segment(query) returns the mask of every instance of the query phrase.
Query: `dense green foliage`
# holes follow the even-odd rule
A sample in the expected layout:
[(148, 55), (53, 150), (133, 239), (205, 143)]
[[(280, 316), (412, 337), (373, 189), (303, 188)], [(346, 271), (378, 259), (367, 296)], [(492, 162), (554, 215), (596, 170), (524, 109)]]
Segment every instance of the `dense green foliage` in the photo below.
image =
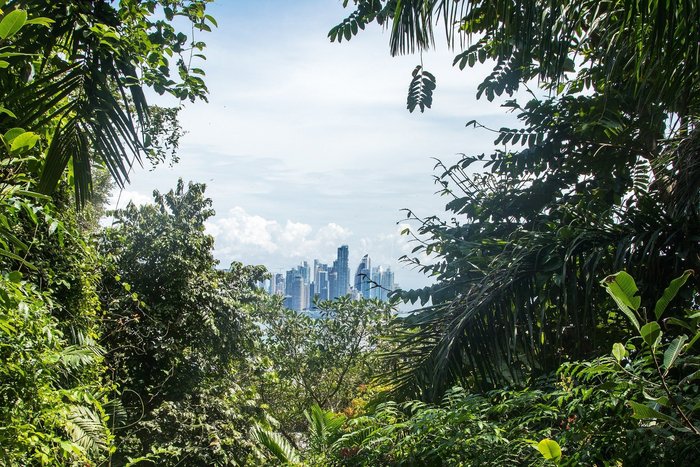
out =
[(241, 385), (251, 354), (256, 329), (249, 317), (252, 305), (264, 299), (254, 284), (263, 278), (264, 269), (233, 264), (228, 271), (216, 270), (217, 261), (212, 256), (213, 238), (204, 232), (204, 223), (213, 213), (210, 199), (204, 198), (204, 185), (190, 184), (187, 189), (181, 180), (176, 189), (166, 194), (154, 193), (155, 203), (136, 208), (133, 204), (113, 213), (113, 225), (105, 229), (100, 246), (105, 261), (101, 291), (103, 303), (103, 343), (111, 377), (117, 385), (124, 411), (123, 420), (114, 420), (113, 428), (119, 448), (116, 461), (148, 452), (158, 452), (175, 462), (186, 462), (190, 465), (226, 464), (235, 461), (242, 465), (251, 453), (251, 444), (243, 435), (258, 414), (252, 392)]
[[(462, 68), (492, 61), (494, 68), (476, 94), (491, 100), (538, 83), (529, 101), (504, 100), (504, 108), (515, 112), (522, 126), (493, 130), (497, 149), (490, 155), (464, 155), (456, 165), (438, 164), (437, 180), (451, 218), (407, 216), (418, 223), (416, 252), (433, 255), (433, 264), (405, 258), (438, 280), (434, 286), (397, 295), (424, 307), (406, 318), (395, 318), (395, 303), (343, 299), (319, 303), (318, 318), (288, 310), (257, 286), (267, 277), (264, 268), (236, 263), (220, 270), (204, 223), (215, 214), (201, 184), (182, 182), (144, 207), (130, 205), (110, 214), (108, 227), (99, 226), (111, 180), (123, 187), (135, 162), (176, 162), (180, 130), (176, 110), (147, 106), (146, 88), (185, 100), (205, 99), (204, 72), (191, 65), (205, 46), (198, 36), (217, 22), (204, 12), (208, 0), (0, 1), (0, 369), (0, 465), (691, 465), (700, 449), (700, 313), (697, 309), (700, 265), (699, 115), (700, 111), (700, 7), (694, 2), (631, 0), (542, 2), (535, 0), (355, 0), (352, 15), (328, 33), (332, 41), (349, 40), (373, 21), (390, 29), (390, 52), (428, 51), (437, 25), (443, 24), (449, 46), (459, 48), (454, 64)], [(436, 78), (421, 65), (414, 69), (406, 106), (423, 112), (438, 101)]]
[[(167, 92), (181, 99), (204, 98), (206, 93), (201, 70), (193, 66), (189, 52), (196, 54), (204, 48), (204, 42), (193, 36), (195, 31), (209, 31), (213, 18), (205, 14), (206, 0), (128, 0), (115, 3), (104, 0), (89, 2), (27, 0), (4, 3), (9, 32), (21, 27), (8, 37), (3, 52), (4, 71), (0, 82), (0, 99), (4, 111), (0, 113), (0, 133), (13, 128), (21, 128), (46, 138), (46, 146), (42, 152), (40, 190), (47, 193), (52, 191), (70, 161), (76, 197), (83, 204), (92, 188), (91, 166), (96, 162), (104, 164), (120, 186), (127, 180), (131, 166), (145, 156), (159, 159), (167, 142), (169, 125), (162, 126), (162, 118), (151, 119), (143, 88), (150, 87), (160, 94)], [(190, 37), (174, 27), (172, 20), (175, 16), (184, 18), (193, 25)]]
[[(212, 19), (204, 14), (205, 1), (161, 2), (156, 1), (86, 2), (26, 0), (2, 2), (0, 14), (0, 209), (0, 268), (2, 272), (0, 319), (0, 350), (3, 362), (0, 380), (0, 462), (4, 465), (92, 465), (106, 462), (115, 448), (113, 432), (121, 407), (112, 397), (116, 383), (107, 370), (102, 339), (100, 268), (105, 261), (96, 250), (91, 236), (96, 228), (108, 187), (104, 173), (108, 170), (119, 185), (127, 178), (130, 166), (144, 156), (159, 162), (177, 147), (176, 111), (147, 108), (143, 86), (189, 99), (203, 97), (206, 91), (198, 71), (180, 59), (175, 77), (166, 62), (192, 49), (202, 50), (204, 43), (181, 33), (166, 19), (156, 19), (160, 13), (185, 17), (198, 30), (208, 30)], [(85, 206), (92, 191), (94, 204)], [(77, 213), (73, 199), (84, 208)]]
[(0, 349), (3, 363), (0, 373), (0, 427), (0, 460), (7, 465), (72, 463), (81, 460), (106, 458), (112, 438), (107, 428), (108, 389), (99, 338), (97, 255), (79, 224), (74, 211), (66, 206), (66, 193), (56, 195), (54, 202), (48, 202), (40, 197), (29, 198), (5, 184), (5, 195), (0, 202), (3, 208), (0, 218), (5, 228), (2, 247), (7, 249), (2, 257), (2, 275), (0, 291)]
[(37, 287), (17, 274), (11, 273), (0, 280), (0, 304), (2, 311), (0, 318), (0, 353), (3, 363), (0, 373), (0, 426), (1, 462), (6, 465), (48, 464), (53, 465), (105, 458), (111, 439), (107, 428), (106, 393), (102, 386), (104, 369), (100, 349), (95, 342), (94, 330), (84, 326), (96, 323), (87, 312), (82, 315), (83, 326), (75, 324), (68, 327), (55, 317), (56, 305), (50, 290), (39, 291)]
[[(555, 439), (561, 448), (561, 465), (685, 465), (693, 463), (700, 445), (697, 427), (699, 420), (696, 413), (700, 396), (697, 384), (698, 355), (693, 346), (700, 337), (698, 310), (687, 311), (687, 319), (673, 321), (691, 335), (661, 345), (662, 333), (658, 331), (650, 335), (643, 326), (630, 326), (632, 333), (625, 345), (615, 343), (611, 354), (589, 361), (565, 364), (550, 378), (535, 381), (535, 385), (521, 389), (504, 388), (476, 394), (458, 386), (447, 391), (440, 404), (429, 404), (420, 401), (384, 402), (368, 413), (351, 419), (336, 430), (327, 450), (313, 450), (311, 458), (323, 465), (549, 465), (535, 447), (547, 439)], [(640, 300), (633, 280), (624, 272), (605, 280), (606, 288), (616, 301), (621, 311)], [(672, 282), (655, 307), (660, 317), (689, 277), (685, 274)]]
[[(496, 149), (492, 154), (466, 155), (455, 165), (438, 164), (437, 182), (450, 201), (446, 207), (450, 220), (408, 212), (422, 241), (416, 251), (437, 255), (428, 265), (406, 257), (438, 280), (433, 287), (403, 293), (403, 298), (432, 304), (405, 321), (414, 331), (400, 348), (406, 362), (396, 375), (403, 393), (435, 400), (455, 382), (487, 389), (506, 384), (523, 384), (531, 377), (552, 372), (563, 362), (602, 354), (616, 338), (625, 317), (609, 323), (603, 291), (596, 285), (601, 278), (625, 268), (638, 279), (646, 299), (659, 296), (666, 281), (687, 269), (699, 270), (697, 243), (700, 212), (697, 115), (699, 106), (700, 66), (696, 59), (700, 40), (697, 3), (648, 0), (576, 1), (497, 0), (492, 2), (431, 0), (356, 0), (354, 12), (341, 27), (345, 40), (374, 20), (389, 28), (392, 54), (430, 49), (436, 24), (443, 26), (450, 46), (459, 48), (454, 64), (462, 68), (489, 61), (495, 68), (478, 87), (477, 98), (493, 99), (537, 86), (528, 101), (504, 100), (503, 106), (517, 115), (522, 127), (493, 129)], [(331, 40), (341, 37), (332, 30)]]
[(287, 434), (303, 430), (306, 425), (304, 412), (314, 404), (326, 410), (339, 411), (349, 407), (360, 386), (368, 384), (385, 367), (379, 356), (391, 347), (379, 339), (389, 334), (389, 322), (394, 316), (393, 304), (372, 300), (351, 301), (347, 296), (334, 301), (320, 302), (318, 312), (320, 316), (316, 318), (290, 310), (272, 307), (262, 309), (258, 318), (264, 331), (261, 347), (262, 363), (266, 364), (265, 375), (259, 383), (259, 389), (262, 400), (269, 408), (270, 414), (281, 423), (281, 430)]

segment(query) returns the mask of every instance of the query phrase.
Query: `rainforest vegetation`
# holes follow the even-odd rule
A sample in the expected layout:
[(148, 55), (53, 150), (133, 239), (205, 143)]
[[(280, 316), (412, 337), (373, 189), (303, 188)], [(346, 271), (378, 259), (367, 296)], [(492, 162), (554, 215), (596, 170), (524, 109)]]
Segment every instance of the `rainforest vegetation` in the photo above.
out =
[[(454, 65), (467, 73), (478, 63), (493, 67), (480, 84), (476, 98), (499, 102), (520, 121), (515, 128), (486, 128), (478, 121), (467, 125), (493, 132), (494, 150), (489, 154), (466, 154), (455, 165), (436, 164), (435, 181), (447, 202), (444, 213), (408, 213), (417, 256), (403, 258), (435, 280), (425, 289), (397, 291), (392, 302), (338, 300), (321, 303), (317, 320), (291, 311), (256, 286), (268, 273), (260, 266), (218, 264), (204, 222), (214, 214), (203, 184), (181, 182), (167, 193), (154, 192), (152, 203), (105, 213), (109, 189), (127, 185), (131, 171), (143, 165), (176, 162), (180, 129), (176, 110), (148, 105), (147, 93), (169, 94), (184, 102), (207, 99), (203, 61), (206, 32), (217, 26), (204, 0), (0, 0), (0, 465), (363, 465), (693, 465), (700, 455), (700, 248), (700, 3), (693, 1), (637, 0), (343, 0), (349, 16), (329, 31), (329, 41), (346, 43), (375, 23), (384, 28), (392, 55), (418, 53), (425, 58), (409, 78), (407, 111), (429, 112), (440, 80), (423, 67), (434, 45), (454, 50)], [(394, 308), (398, 300), (415, 304), (415, 312), (399, 318)], [(513, 97), (526, 89), (527, 100)]]

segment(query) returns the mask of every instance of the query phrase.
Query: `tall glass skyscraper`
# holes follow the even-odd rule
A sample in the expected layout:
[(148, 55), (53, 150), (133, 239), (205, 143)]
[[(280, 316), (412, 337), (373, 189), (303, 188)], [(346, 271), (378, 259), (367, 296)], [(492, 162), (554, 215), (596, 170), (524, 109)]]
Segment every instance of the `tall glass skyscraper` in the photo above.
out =
[(367, 299), (371, 297), (372, 284), (371, 271), (371, 258), (366, 253), (363, 257), (356, 271), (354, 283), (355, 291), (361, 296)]
[(349, 259), (349, 248), (347, 245), (343, 245), (337, 249), (337, 258), (333, 264), (332, 273), (336, 273), (335, 287), (331, 289), (332, 298), (342, 297), (349, 293), (350, 278)]

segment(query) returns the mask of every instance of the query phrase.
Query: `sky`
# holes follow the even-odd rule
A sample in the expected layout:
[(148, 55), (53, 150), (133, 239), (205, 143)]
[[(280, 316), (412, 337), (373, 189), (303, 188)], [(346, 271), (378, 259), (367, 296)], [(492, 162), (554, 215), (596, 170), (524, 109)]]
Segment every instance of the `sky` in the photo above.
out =
[[(129, 200), (139, 204), (150, 201), (152, 190), (169, 191), (179, 179), (205, 183), (217, 214), (207, 224), (207, 231), (215, 237), (215, 255), (225, 268), (232, 261), (266, 265), (271, 272), (283, 272), (305, 260), (332, 263), (339, 245), (349, 244), (352, 272), (364, 254), (369, 254), (374, 265), (390, 265), (401, 287), (416, 288), (430, 284), (430, 279), (397, 261), (414, 247), (400, 231), (407, 226), (402, 209), (409, 208), (422, 217), (444, 213), (445, 198), (439, 197), (433, 180), (435, 157), (449, 163), (458, 161), (460, 153), (477, 154), (492, 150), (493, 133), (464, 126), (472, 118), (497, 129), (512, 120), (498, 104), (476, 99), (476, 86), (491, 71), (489, 66), (462, 71), (451, 66), (453, 54), (444, 47), (422, 55), (423, 65), (438, 78), (432, 109), (411, 113), (406, 110), (406, 96), (412, 70), (422, 61), (420, 56), (390, 57), (387, 34), (374, 24), (348, 42), (330, 43), (326, 33), (350, 13), (339, 0), (217, 0), (207, 8), (219, 27), (199, 38), (207, 42), (206, 61), (197, 65), (205, 70), (210, 102), (186, 103), (179, 120), (186, 133), (180, 141), (180, 163), (136, 170), (122, 194), (113, 193), (112, 207), (123, 207)], [(157, 97), (150, 101), (163, 105), (177, 104)]]

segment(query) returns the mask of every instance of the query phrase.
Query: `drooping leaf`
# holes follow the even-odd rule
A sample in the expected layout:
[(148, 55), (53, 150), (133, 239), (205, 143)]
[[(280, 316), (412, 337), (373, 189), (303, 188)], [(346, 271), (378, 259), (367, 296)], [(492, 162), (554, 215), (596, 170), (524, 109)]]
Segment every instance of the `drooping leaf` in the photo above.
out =
[(665, 369), (665, 374), (667, 374), (674, 364), (676, 360), (683, 350), (683, 346), (688, 339), (687, 335), (681, 335), (673, 340), (669, 345), (664, 354), (663, 362), (663, 366)]
[(611, 297), (615, 300), (619, 308), (629, 319), (636, 329), (639, 329), (639, 321), (636, 315), (636, 311), (639, 307), (641, 303), (641, 297), (637, 295), (638, 289), (634, 280), (627, 272), (623, 271), (607, 277), (601, 282)]
[(409, 86), (407, 101), (407, 109), (412, 113), (418, 106), (422, 114), (426, 108), (430, 108), (432, 105), (433, 92), (436, 87), (435, 77), (418, 64), (412, 73), (413, 78)]
[(633, 410), (633, 418), (643, 420), (653, 419), (665, 421), (669, 423), (676, 424), (678, 423), (674, 418), (660, 412), (646, 405), (633, 401), (628, 401), (628, 403)]
[(659, 325), (655, 320), (646, 324), (640, 329), (640, 333), (645, 343), (647, 343), (650, 347), (655, 348), (660, 338), (662, 333), (661, 329)]
[(654, 310), (657, 321), (659, 320), (670, 303), (675, 297), (680, 289), (687, 281), (689, 277), (693, 274), (693, 270), (686, 270), (681, 276), (673, 280), (665, 290), (662, 297), (657, 302)]
[(253, 438), (262, 446), (283, 465), (296, 464), (300, 462), (300, 458), (298, 453), (290, 443), (283, 436), (278, 433), (269, 431), (257, 426), (253, 431)]
[(53, 19), (45, 17), (33, 17), (35, 18), (28, 19), (25, 24), (34, 24), (48, 27), (56, 22)]

